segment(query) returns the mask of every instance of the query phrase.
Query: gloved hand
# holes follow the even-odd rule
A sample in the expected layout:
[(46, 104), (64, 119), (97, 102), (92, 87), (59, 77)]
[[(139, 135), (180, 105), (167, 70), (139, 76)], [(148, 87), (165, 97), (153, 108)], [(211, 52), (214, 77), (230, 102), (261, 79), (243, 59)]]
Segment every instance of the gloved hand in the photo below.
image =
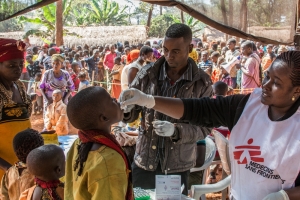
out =
[(279, 192), (273, 193), (270, 194), (266, 196), (263, 200), (289, 200), (289, 198), (287, 194), (284, 190), (280, 190)]
[(155, 131), (157, 135), (165, 137), (170, 137), (174, 135), (175, 129), (175, 125), (167, 121), (153, 121), (152, 123), (154, 128), (154, 132)]
[(153, 96), (152, 95), (148, 95), (136, 89), (132, 88), (133, 89), (124, 90), (121, 94), (119, 100), (120, 103), (121, 101), (121, 108), (125, 110), (124, 112), (128, 110), (128, 109), (124, 108), (127, 106), (134, 105), (144, 106), (148, 108), (153, 108), (155, 105), (155, 100)]

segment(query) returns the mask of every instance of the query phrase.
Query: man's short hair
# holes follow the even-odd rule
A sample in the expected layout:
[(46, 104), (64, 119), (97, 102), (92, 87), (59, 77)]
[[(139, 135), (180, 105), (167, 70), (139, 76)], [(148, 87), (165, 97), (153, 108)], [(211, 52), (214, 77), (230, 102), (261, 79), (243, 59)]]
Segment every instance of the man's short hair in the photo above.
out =
[(172, 38), (179, 38), (183, 37), (185, 42), (191, 43), (192, 39), (192, 31), (190, 27), (184, 24), (180, 23), (175, 23), (177, 24), (172, 24), (167, 30), (165, 34), (165, 37)]
[(253, 51), (253, 42), (252, 42), (248, 40), (244, 42), (243, 41), (242, 45), (248, 48), (251, 48)]
[(227, 43), (232, 43), (236, 45), (236, 39), (232, 38), (228, 40)]

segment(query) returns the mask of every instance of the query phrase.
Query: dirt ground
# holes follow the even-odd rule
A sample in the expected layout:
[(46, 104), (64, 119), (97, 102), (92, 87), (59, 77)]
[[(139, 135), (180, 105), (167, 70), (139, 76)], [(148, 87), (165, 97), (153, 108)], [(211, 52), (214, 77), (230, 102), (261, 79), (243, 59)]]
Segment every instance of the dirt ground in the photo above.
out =
[[(42, 131), (44, 126), (43, 123), (43, 115), (41, 114), (37, 115), (32, 115), (31, 118), (31, 124), (33, 129), (40, 131)], [(207, 199), (208, 200), (220, 200), (221, 198), (221, 192), (217, 192), (219, 193), (211, 193), (206, 195)], [(220, 180), (221, 178), (221, 173), (220, 171), (216, 177), (217, 180)]]
[(41, 114), (37, 115), (32, 115), (30, 119), (31, 121), (32, 128), (39, 131), (40, 132), (42, 131), (44, 126), (43, 121), (43, 115)]

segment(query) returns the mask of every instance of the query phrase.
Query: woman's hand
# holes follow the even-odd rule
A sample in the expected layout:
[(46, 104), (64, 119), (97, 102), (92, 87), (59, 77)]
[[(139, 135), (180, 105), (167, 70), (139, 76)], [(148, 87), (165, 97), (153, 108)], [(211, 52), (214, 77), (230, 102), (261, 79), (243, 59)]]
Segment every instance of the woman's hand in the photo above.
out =
[(152, 95), (148, 95), (136, 89), (132, 88), (124, 91), (121, 93), (120, 98), (121, 106), (125, 106), (134, 105), (144, 106), (148, 108), (153, 108), (155, 105), (155, 101), (153, 96)]

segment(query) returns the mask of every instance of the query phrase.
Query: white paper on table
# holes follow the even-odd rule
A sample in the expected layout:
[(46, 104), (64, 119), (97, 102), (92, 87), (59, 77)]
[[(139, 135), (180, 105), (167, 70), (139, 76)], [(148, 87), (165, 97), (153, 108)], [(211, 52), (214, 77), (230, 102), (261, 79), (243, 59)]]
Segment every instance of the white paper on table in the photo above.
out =
[(156, 200), (181, 200), (181, 176), (179, 175), (156, 175)]

